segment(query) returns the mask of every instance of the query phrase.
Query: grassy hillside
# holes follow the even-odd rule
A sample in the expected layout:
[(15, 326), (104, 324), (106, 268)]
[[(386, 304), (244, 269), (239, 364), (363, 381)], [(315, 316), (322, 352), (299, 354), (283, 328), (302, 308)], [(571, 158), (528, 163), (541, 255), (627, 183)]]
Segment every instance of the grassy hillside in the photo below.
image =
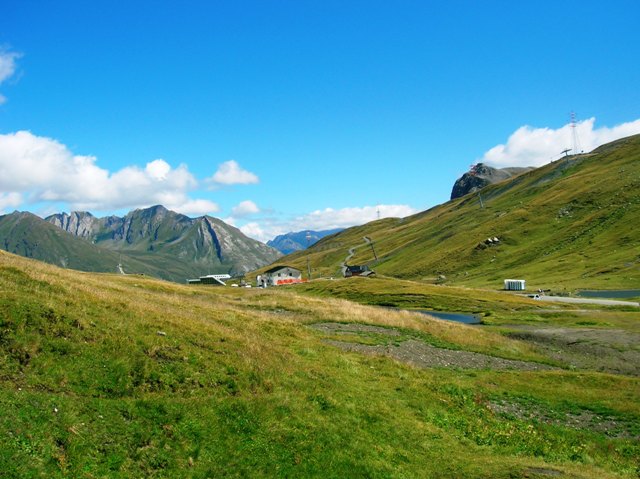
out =
[[(423, 315), (358, 305), (339, 299), (298, 295), (295, 288), (263, 289), (188, 287), (141, 277), (73, 272), (0, 252), (0, 469), (3, 477), (125, 477), (452, 477), (636, 477), (639, 470), (640, 381), (635, 377), (571, 368), (530, 344), (492, 331), (433, 320)], [(394, 350), (421, 343), (444, 355), (472, 351), (499, 362), (521, 360), (534, 369), (474, 368), (474, 364), (420, 368), (379, 354), (362, 354), (358, 349)], [(446, 296), (496, 302), (496, 311), (524, 313), (537, 306), (527, 299), (487, 297), (484, 292), (451, 289)], [(322, 332), (322, 324), (352, 325), (352, 332)], [(566, 418), (582, 418), (576, 425)]]
[[(380, 274), (401, 278), (500, 288), (504, 278), (524, 278), (532, 288), (551, 288), (558, 290), (580, 288), (640, 288), (640, 229), (635, 226), (640, 223), (640, 136), (633, 136), (604, 146), (589, 154), (568, 157), (482, 190), (483, 209), (476, 193), (446, 203), (419, 214), (403, 219), (385, 219), (354, 228), (322, 240), (305, 252), (292, 254), (281, 261), (305, 270), (308, 258), (316, 277), (339, 275), (339, 265), (347, 255), (349, 248), (356, 247), (352, 264), (369, 264)], [(372, 239), (379, 260), (375, 261), (372, 249), (363, 240), (364, 235)], [(486, 245), (485, 239), (499, 237), (499, 245)]]

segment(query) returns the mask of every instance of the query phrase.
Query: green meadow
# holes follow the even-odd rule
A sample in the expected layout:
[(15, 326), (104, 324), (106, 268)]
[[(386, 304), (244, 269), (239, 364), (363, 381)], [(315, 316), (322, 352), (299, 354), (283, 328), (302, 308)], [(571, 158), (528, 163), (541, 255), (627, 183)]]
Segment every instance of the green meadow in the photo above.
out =
[[(559, 305), (549, 314), (532, 300), (487, 291), (391, 280), (320, 281), (282, 289), (213, 288), (173, 284), (145, 277), (83, 273), (66, 270), (0, 252), (0, 476), (9, 478), (300, 477), (444, 478), (475, 477), (538, 477), (603, 478), (636, 477), (640, 471), (640, 382), (634, 374), (618, 374), (572, 365), (533, 342), (507, 334), (506, 325), (556, 325), (580, 329), (580, 322), (594, 323), (591, 329), (620, 329), (637, 335), (637, 313), (614, 308), (579, 310)], [(444, 355), (472, 352), (499, 361), (522, 362), (538, 369), (474, 368), (474, 364), (426, 367), (385, 354), (410, 344), (423, 344)], [(388, 307), (468, 310), (482, 315), (486, 326), (470, 327)], [(346, 334), (324, 332), (312, 326), (320, 324), (359, 326)], [(380, 354), (344, 349), (340, 344), (379, 349)]]

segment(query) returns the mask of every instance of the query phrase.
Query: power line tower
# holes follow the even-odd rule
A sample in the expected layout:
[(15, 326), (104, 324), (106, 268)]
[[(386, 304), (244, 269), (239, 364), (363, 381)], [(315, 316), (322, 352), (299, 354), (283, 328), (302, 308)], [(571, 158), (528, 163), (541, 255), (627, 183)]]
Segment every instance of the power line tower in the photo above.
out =
[(572, 146), (573, 154), (576, 155), (582, 152), (580, 148), (579, 138), (577, 132), (577, 124), (575, 112), (572, 111), (570, 114), (571, 119), (570, 124), (572, 135)]
[[(308, 281), (311, 281), (311, 270), (310, 263), (309, 252), (307, 252), (307, 263)], [(310, 245), (310, 240), (312, 239), (310, 231), (307, 231), (306, 236), (307, 246), (307, 250), (309, 249)]]

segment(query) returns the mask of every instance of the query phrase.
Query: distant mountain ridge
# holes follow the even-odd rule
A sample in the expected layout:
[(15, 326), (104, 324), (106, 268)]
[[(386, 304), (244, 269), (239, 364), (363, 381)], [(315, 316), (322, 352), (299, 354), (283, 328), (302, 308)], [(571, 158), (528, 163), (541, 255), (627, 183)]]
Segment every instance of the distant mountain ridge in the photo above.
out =
[(473, 172), (467, 172), (457, 179), (453, 186), (450, 199), (454, 199), (479, 190), (489, 185), (503, 181), (533, 169), (533, 167), (512, 167), (497, 169), (479, 162), (473, 169)]
[(210, 216), (191, 218), (157, 205), (152, 207), (132, 211), (123, 217), (111, 216), (99, 218), (88, 212), (76, 212), (55, 214), (43, 219), (31, 214), (18, 212), (0, 217), (0, 247), (10, 252), (71, 268), (89, 271), (115, 272), (120, 261), (126, 272), (143, 273), (173, 281), (181, 282), (190, 277), (215, 273), (227, 273), (233, 276), (240, 275), (271, 263), (281, 256), (278, 251), (258, 241), (247, 237), (238, 229)]
[(268, 241), (266, 244), (276, 249), (284, 254), (289, 254), (298, 251), (304, 250), (308, 247), (314, 244), (321, 239), (327, 236), (343, 231), (344, 228), (337, 228), (333, 229), (320, 231), (306, 230), (296, 232), (292, 232), (277, 236), (272, 240)]

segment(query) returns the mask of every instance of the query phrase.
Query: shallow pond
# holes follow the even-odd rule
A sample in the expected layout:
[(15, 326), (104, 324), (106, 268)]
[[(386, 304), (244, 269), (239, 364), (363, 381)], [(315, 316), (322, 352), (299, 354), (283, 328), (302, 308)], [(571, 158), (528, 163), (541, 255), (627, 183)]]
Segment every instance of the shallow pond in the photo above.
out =
[(439, 319), (457, 322), (467, 324), (482, 324), (480, 317), (470, 314), (455, 313), (434, 311), (424, 310), (414, 310), (417, 312), (435, 317)]
[(631, 298), (640, 297), (640, 292), (639, 288), (634, 290), (584, 290), (576, 292), (576, 296), (580, 297), (593, 298)]

